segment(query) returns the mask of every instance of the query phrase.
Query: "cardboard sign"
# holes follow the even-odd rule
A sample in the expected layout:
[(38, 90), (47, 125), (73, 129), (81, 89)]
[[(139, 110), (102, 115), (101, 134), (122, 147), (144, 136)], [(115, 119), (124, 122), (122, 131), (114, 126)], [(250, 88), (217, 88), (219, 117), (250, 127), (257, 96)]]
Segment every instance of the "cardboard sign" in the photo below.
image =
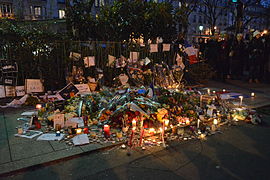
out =
[(70, 56), (69, 57), (74, 60), (77, 61), (81, 58), (81, 54), (74, 52), (70, 52)]
[(90, 93), (91, 92), (89, 87), (88, 84), (76, 84), (75, 86), (79, 91), (80, 94)]
[(87, 56), (89, 57), (84, 57), (84, 63), (85, 67), (88, 67), (95, 66), (95, 56)]
[(25, 82), (26, 87), (26, 91), (27, 93), (38, 92), (43, 92), (44, 90), (43, 85), (40, 79), (26, 79)]
[(58, 93), (62, 98), (67, 100), (68, 99), (70, 98), (70, 93), (73, 92), (74, 94), (74, 95), (78, 93), (79, 91), (73, 83), (69, 83), (68, 85), (63, 88), (63, 89), (58, 92)]
[(151, 53), (156, 52), (158, 52), (158, 44), (150, 44), (150, 51)]
[(163, 44), (163, 52), (168, 51), (170, 51), (170, 44)]
[(5, 61), (2, 61), (2, 67), (1, 68), (2, 72), (17, 72), (18, 71), (17, 64), (15, 63), (11, 63), (7, 61), (3, 60)]
[(108, 66), (111, 66), (116, 59), (117, 58), (111, 55), (108, 55)]
[(0, 85), (0, 98), (2, 98), (6, 97), (5, 92), (5, 87), (6, 86)]
[(53, 119), (54, 123), (54, 127), (55, 129), (57, 124), (58, 124), (62, 127), (60, 128), (63, 128), (65, 124), (64, 119), (65, 118), (64, 114), (55, 114)]
[(25, 94), (25, 87), (23, 86), (16, 86), (15, 88), (16, 92), (16, 96), (24, 96)]
[(14, 97), (16, 94), (15, 87), (13, 86), (5, 86), (5, 89), (6, 97)]

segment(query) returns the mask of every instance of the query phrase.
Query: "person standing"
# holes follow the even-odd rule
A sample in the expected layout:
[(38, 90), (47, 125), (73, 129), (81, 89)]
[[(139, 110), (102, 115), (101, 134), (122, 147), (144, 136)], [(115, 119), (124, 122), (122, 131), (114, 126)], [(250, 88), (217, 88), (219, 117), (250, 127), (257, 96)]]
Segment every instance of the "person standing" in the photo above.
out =
[(258, 31), (256, 31), (253, 33), (253, 37), (250, 43), (249, 48), (249, 61), (250, 59), (249, 68), (250, 72), (249, 73), (249, 83), (256, 82), (254, 83), (259, 83), (259, 78), (261, 81), (261, 74), (260, 69), (263, 62), (263, 49), (264, 47), (262, 39), (259, 37), (261, 37), (261, 33)]
[(243, 73), (243, 69), (245, 62), (247, 58), (245, 55), (246, 49), (246, 45), (244, 41), (243, 36), (241, 33), (238, 33), (236, 38), (234, 42), (233, 41), (232, 49), (231, 54), (232, 52), (232, 73), (233, 79), (237, 79), (237, 80), (242, 78)]

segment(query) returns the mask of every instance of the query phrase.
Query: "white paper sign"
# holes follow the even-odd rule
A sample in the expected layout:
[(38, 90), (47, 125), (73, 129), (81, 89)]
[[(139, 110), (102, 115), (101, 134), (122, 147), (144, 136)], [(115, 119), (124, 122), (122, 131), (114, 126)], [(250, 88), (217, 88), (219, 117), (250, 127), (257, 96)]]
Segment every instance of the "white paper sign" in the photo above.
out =
[(108, 55), (108, 66), (111, 66), (116, 59), (117, 58), (111, 55)]
[(56, 134), (52, 134), (48, 133), (46, 134), (44, 134), (38, 137), (37, 140), (44, 140), (51, 141), (49, 140), (54, 141), (56, 141), (54, 140), (60, 141), (62, 138), (63, 140), (64, 134), (61, 133), (60, 136), (56, 136)]
[(119, 79), (122, 85), (126, 85), (128, 81), (129, 78), (128, 77), (126, 74), (120, 74), (119, 77)]
[(43, 92), (44, 88), (43, 89), (43, 85), (40, 79), (28, 79), (24, 80), (27, 82), (25, 82), (26, 86), (26, 91), (27, 93), (38, 92)]
[(170, 44), (163, 44), (163, 51), (170, 51)]
[(89, 57), (84, 57), (84, 61), (85, 67), (88, 67), (95, 66), (95, 56), (87, 56)]
[(89, 87), (88, 84), (75, 84), (75, 87), (79, 90), (79, 94), (91, 93), (89, 92), (91, 92)]
[(150, 51), (151, 53), (156, 52), (158, 52), (158, 44), (150, 44)]
[(16, 96), (16, 94), (15, 87), (13, 86), (5, 86), (5, 89), (6, 97), (12, 97)]
[(145, 65), (148, 65), (151, 61), (147, 56), (145, 59)]
[(40, 131), (28, 130), (28, 132), (27, 130), (25, 134), (16, 134), (14, 135), (18, 137), (22, 137), (26, 138), (31, 139), (43, 133)]
[(2, 85), (0, 85), (0, 98), (2, 98), (6, 97), (5, 94), (5, 87)]
[(138, 61), (139, 57), (139, 52), (130, 52), (130, 59), (132, 63), (136, 63)]
[(182, 57), (178, 54), (177, 53), (176, 63), (177, 61), (177, 66), (180, 66), (182, 70), (183, 69), (185, 68), (185, 66), (183, 62)]
[(88, 134), (81, 134), (79, 135), (78, 135), (72, 138), (73, 143), (76, 147), (76, 145), (80, 145), (89, 144), (89, 139), (87, 135)]
[(84, 122), (82, 118), (80, 117), (73, 117), (75, 118), (71, 118), (70, 121), (77, 123), (78, 123), (78, 127), (84, 127)]
[(16, 96), (24, 96), (25, 94), (25, 87), (23, 86), (16, 86), (15, 90), (16, 88)]
[(65, 119), (64, 114), (55, 114), (53, 119), (54, 123), (54, 128), (56, 128), (56, 124), (59, 124), (61, 127), (62, 129), (64, 126), (64, 117)]

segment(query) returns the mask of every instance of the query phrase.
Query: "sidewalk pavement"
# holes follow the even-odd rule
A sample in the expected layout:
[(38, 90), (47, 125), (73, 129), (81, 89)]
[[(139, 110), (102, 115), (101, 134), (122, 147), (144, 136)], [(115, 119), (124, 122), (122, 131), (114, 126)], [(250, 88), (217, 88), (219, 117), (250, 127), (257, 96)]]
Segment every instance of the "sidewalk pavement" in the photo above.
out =
[[(10, 108), (6, 109), (0, 109), (0, 175), (6, 173), (46, 163), (63, 159), (75, 157), (83, 153), (89, 153), (114, 146), (119, 144), (113, 144), (109, 143), (105, 144), (90, 144), (76, 147), (67, 145), (63, 142), (53, 141), (36, 141), (34, 137), (34, 139), (29, 139), (17, 137), (13, 135), (17, 133), (16, 127), (19, 125), (17, 119), (21, 113), (31, 109), (21, 108)], [(231, 92), (237, 92), (242, 93), (248, 95), (252, 92), (256, 93), (256, 98), (247, 98), (243, 100), (243, 103), (248, 105), (249, 107), (256, 108), (270, 105), (270, 84), (250, 84), (239, 81), (227, 81), (227, 83), (219, 82), (215, 81), (211, 81), (205, 85), (211, 89), (220, 90), (225, 89)]]
[(88, 153), (115, 146), (122, 143), (116, 143), (114, 144), (110, 143), (102, 144), (98, 143), (81, 146), (68, 146), (65, 142), (51, 141), (36, 141), (36, 138), (30, 139), (18, 137), (13, 136), (18, 132), (16, 128), (19, 122), (17, 120), (21, 113), (31, 109), (19, 108), (11, 108), (7, 109), (0, 109), (0, 155), (0, 175), (6, 173), (37, 165), (66, 158), (71, 158), (77, 155), (84, 153)]

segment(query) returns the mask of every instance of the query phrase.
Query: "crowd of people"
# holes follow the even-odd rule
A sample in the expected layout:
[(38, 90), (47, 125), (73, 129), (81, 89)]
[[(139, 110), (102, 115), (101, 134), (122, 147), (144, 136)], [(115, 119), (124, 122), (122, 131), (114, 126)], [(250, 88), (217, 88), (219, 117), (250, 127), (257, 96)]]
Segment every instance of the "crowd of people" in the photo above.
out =
[(216, 72), (216, 77), (217, 79), (225, 81), (226, 79), (245, 80), (251, 83), (269, 82), (270, 80), (270, 33), (266, 31), (262, 33), (258, 31), (254, 31), (244, 35), (240, 33), (236, 35), (231, 35), (227, 34), (219, 35), (218, 34), (206, 40), (201, 38), (198, 44), (200, 53), (213, 68)]

